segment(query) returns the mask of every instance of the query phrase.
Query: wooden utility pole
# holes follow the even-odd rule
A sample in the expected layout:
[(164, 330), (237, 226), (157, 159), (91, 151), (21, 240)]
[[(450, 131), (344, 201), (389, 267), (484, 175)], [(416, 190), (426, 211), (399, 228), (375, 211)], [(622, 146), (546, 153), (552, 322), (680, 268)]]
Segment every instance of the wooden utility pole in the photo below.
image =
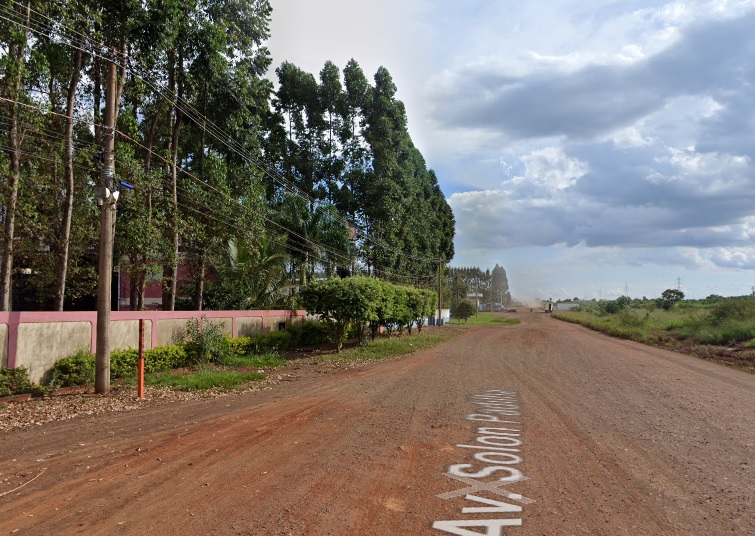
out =
[(108, 394), (110, 385), (110, 343), (109, 339), (111, 300), (111, 282), (112, 278), (115, 208), (115, 200), (112, 195), (115, 172), (114, 143), (116, 114), (118, 99), (116, 64), (109, 60), (105, 96), (105, 124), (103, 130), (103, 167), (101, 177), (101, 194), (98, 202), (101, 202), (97, 305), (97, 334), (95, 392), (99, 394)]
[(442, 273), (443, 259), (442, 256), (439, 260), (438, 279), (438, 320), (437, 325), (440, 326), (442, 318)]

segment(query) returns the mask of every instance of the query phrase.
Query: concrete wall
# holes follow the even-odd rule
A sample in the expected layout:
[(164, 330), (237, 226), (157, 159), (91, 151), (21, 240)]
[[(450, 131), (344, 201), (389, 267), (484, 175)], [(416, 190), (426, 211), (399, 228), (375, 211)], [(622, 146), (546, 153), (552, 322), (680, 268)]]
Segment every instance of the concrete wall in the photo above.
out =
[[(111, 321), (110, 340), (110, 345), (112, 350), (119, 350), (132, 348), (137, 350), (139, 346), (139, 320), (123, 320), (119, 321)], [(152, 321), (144, 321), (144, 348), (149, 350), (152, 346)]]
[(258, 334), (262, 332), (262, 323), (263, 319), (260, 317), (249, 317), (238, 319), (237, 323), (238, 329), (238, 335), (246, 337)]
[(157, 329), (158, 333), (157, 338), (157, 346), (166, 346), (180, 344), (184, 341), (187, 321), (186, 319), (162, 319), (157, 321)]
[(0, 368), (8, 368), (8, 324), (0, 324)]
[[(39, 383), (59, 359), (72, 355), (81, 349), (94, 353), (96, 349), (96, 312), (0, 312), (0, 368), (28, 367), (31, 381)], [(142, 311), (138, 312), (111, 312), (110, 350), (139, 348), (139, 320), (143, 318), (145, 326), (144, 343), (145, 349), (178, 343), (183, 340), (187, 322), (191, 318), (206, 317), (208, 322), (215, 324), (224, 323), (223, 332), (232, 337), (256, 333), (278, 329), (278, 323), (292, 317), (296, 322), (305, 317), (305, 311), (211, 311), (203, 312), (191, 311), (171, 312)]]
[(25, 323), (18, 326), (17, 366), (23, 366), (29, 368), (29, 377), (33, 382), (38, 383), (52, 367), (57, 360), (75, 353), (80, 350), (90, 351), (92, 324), (88, 322), (68, 322), (64, 323)]

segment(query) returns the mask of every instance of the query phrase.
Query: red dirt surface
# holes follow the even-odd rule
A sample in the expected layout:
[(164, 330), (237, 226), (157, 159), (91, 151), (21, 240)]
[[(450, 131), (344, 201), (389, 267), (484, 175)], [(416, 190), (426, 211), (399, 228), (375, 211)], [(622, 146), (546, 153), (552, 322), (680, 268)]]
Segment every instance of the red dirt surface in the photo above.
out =
[[(522, 313), (520, 326), (477, 327), (443, 345), (401, 359), (284, 382), (269, 390), (50, 423), (0, 435), (0, 481), (4, 481), (0, 498), (0, 534), (319, 535), (380, 535), (449, 534), (432, 526), (440, 521), (453, 521), (459, 528), (452, 534), (546, 535), (755, 535), (755, 376), (675, 353), (615, 339), (536, 313)], [(471, 474), (496, 467), (472, 458), (479, 450), (457, 445), (480, 446), (481, 427), (509, 426), (522, 461), (515, 466), (527, 479), (505, 484), (495, 482), (504, 472), (466, 479), (490, 487), (445, 499), (438, 496), (470, 486), (446, 474), (454, 469)], [(518, 408), (509, 425), (466, 420), (468, 413), (502, 417), (472, 401), (489, 390), (512, 392)], [(514, 506), (504, 513), (463, 510), (491, 506), (465, 495)], [(521, 520), (521, 526), (495, 525), (495, 520)]]

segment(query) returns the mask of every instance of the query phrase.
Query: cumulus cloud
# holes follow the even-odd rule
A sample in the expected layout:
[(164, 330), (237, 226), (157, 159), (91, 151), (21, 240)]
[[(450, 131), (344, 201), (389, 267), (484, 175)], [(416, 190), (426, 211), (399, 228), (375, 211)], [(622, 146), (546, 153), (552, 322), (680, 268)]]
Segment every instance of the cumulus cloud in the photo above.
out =
[[(532, 69), (530, 73), (513, 75), (499, 64), (476, 62), (443, 73), (430, 96), (443, 114), (435, 119), (448, 132), (486, 132), (502, 145), (530, 146), (529, 151), (506, 157), (507, 169), (525, 169), (522, 173), (479, 190), (471, 189), (451, 195), (448, 201), (456, 212), (460, 239), (473, 242), (478, 249), (554, 245), (659, 249), (671, 253), (655, 260), (690, 267), (747, 267), (751, 261), (752, 227), (750, 216), (755, 212), (755, 98), (750, 90), (755, 80), (755, 14), (753, 2), (717, 2), (697, 3), (694, 10), (683, 4), (672, 4), (624, 15), (624, 20), (645, 20), (655, 24), (641, 45), (625, 44), (621, 49), (626, 62), (614, 55), (612, 61), (599, 61), (576, 68)], [(578, 51), (560, 56), (532, 55), (537, 63), (579, 64), (584, 54)]]

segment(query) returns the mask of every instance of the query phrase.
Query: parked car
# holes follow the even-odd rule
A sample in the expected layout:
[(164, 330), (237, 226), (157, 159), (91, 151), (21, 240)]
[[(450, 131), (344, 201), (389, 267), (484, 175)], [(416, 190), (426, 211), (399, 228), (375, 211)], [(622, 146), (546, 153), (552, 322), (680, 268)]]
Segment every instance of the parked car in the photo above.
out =
[(508, 308), (504, 309), (504, 312), (508, 312), (515, 313), (517, 312), (517, 309), (515, 308)]

